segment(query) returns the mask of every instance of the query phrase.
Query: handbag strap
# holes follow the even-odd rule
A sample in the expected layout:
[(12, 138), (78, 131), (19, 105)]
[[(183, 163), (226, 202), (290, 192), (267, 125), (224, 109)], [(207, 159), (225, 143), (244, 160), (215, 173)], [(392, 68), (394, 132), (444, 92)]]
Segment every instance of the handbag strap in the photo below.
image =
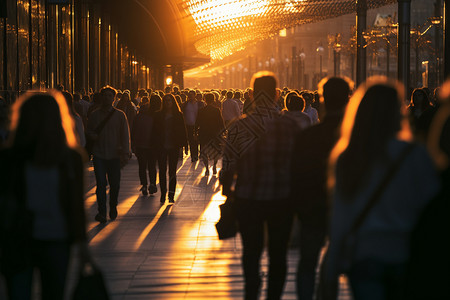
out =
[(368, 214), (372, 208), (377, 202), (387, 185), (391, 180), (394, 176), (408, 155), (412, 150), (414, 148), (414, 144), (411, 143), (406, 146), (401, 153), (399, 159), (393, 163), (391, 165), (382, 181), (379, 184), (366, 205), (359, 215), (357, 217), (351, 228), (350, 233), (351, 234), (357, 231), (364, 221)]
[(102, 130), (115, 111), (114, 107), (105, 118), (105, 120), (104, 118), (100, 124), (99, 124), (95, 130), (96, 134), (99, 135)]

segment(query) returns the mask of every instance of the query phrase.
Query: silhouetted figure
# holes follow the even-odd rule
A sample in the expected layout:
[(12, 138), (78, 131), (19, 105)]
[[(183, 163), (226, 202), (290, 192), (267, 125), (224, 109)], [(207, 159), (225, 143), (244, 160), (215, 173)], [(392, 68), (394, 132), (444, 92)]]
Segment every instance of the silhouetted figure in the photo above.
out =
[(206, 169), (205, 176), (209, 176), (209, 159), (213, 159), (213, 175), (217, 175), (217, 170), (216, 166), (219, 158), (217, 154), (216, 156), (210, 157), (209, 153), (212, 149), (207, 148), (213, 146), (208, 143), (212, 143), (213, 139), (218, 138), (218, 137), (224, 129), (224, 124), (220, 110), (214, 106), (214, 95), (211, 93), (206, 93), (205, 98), (207, 105), (203, 108), (199, 110), (196, 122), (195, 127), (200, 145), (200, 157), (204, 164)]
[(234, 92), (230, 90), (226, 94), (226, 98), (222, 103), (222, 114), (226, 127), (230, 124), (232, 120), (239, 118), (241, 114), (240, 106), (239, 105), (234, 98)]
[[(390, 83), (384, 76), (370, 79), (356, 91), (350, 101), (343, 121), (341, 137), (333, 150), (330, 158), (331, 170), (330, 185), (333, 190), (332, 209), (326, 278), (328, 282), (334, 282), (341, 271), (347, 272), (355, 299), (401, 299), (404, 293), (404, 283), (406, 275), (406, 267), (410, 252), (411, 233), (425, 207), (439, 190), (439, 179), (430, 158), (424, 147), (410, 143), (411, 133), (404, 115), (403, 90), (399, 83)], [(366, 208), (373, 195), (377, 195), (376, 200), (361, 223), (355, 229), (355, 222)], [(392, 168), (395, 162), (403, 159), (394, 172)], [(350, 262), (345, 271), (342, 262)], [(354, 239), (349, 236), (351, 231), (355, 233)], [(386, 178), (390, 179), (380, 188)], [(351, 239), (356, 242), (350, 244)]]
[(328, 227), (327, 221), (329, 216), (327, 187), (328, 163), (329, 155), (339, 136), (339, 131), (345, 109), (354, 83), (347, 79), (336, 77), (323, 79), (319, 84), (319, 93), (325, 104), (327, 114), (321, 123), (308, 128), (300, 132), (296, 137), (291, 172), (292, 172), (291, 181), (292, 203), (298, 217), (300, 225), (300, 259), (297, 272), (296, 285), (298, 299), (305, 300), (313, 298), (316, 269), (321, 248), (323, 247)]
[[(235, 197), (235, 204), (239, 230), (241, 234), (243, 246), (242, 262), (245, 280), (245, 299), (258, 299), (261, 286), (260, 269), (260, 261), (264, 246), (265, 227), (267, 224), (268, 240), (269, 267), (267, 299), (280, 299), (284, 288), (287, 268), (286, 259), (288, 242), (292, 225), (293, 213), (288, 204), (290, 192), (290, 168), (296, 125), (295, 121), (282, 115), (276, 105), (277, 97), (276, 90), (277, 80), (272, 72), (263, 71), (255, 74), (252, 80), (255, 107), (253, 113), (244, 116), (231, 124), (228, 130), (227, 145), (224, 150), (223, 167), (220, 175), (223, 186), (223, 194), (229, 197)], [(235, 178), (235, 191), (231, 190)], [(230, 96), (226, 101), (233, 101)]]
[(121, 98), (117, 104), (116, 108), (124, 112), (126, 116), (130, 129), (132, 128), (133, 122), (136, 115), (137, 114), (137, 110), (135, 104), (131, 101), (129, 93), (124, 93)]
[[(116, 91), (111, 87), (107, 86), (101, 89), (102, 103), (101, 107), (93, 112), (88, 121), (88, 127), (86, 132), (95, 142), (92, 150), (94, 170), (97, 185), (96, 192), (98, 208), (98, 213), (94, 219), (104, 224), (107, 220), (106, 216), (107, 210), (106, 187), (109, 182), (110, 189), (109, 193), (110, 197), (109, 205), (110, 209), (109, 214), (111, 220), (117, 219), (117, 212), (118, 196), (120, 188), (121, 166), (124, 162), (128, 160), (131, 154), (130, 145), (130, 133), (127, 119), (124, 113), (112, 106), (115, 96)], [(97, 132), (100, 125), (103, 125), (101, 131)]]
[(199, 109), (203, 107), (203, 103), (196, 98), (197, 93), (193, 90), (190, 90), (188, 96), (187, 100), (182, 107), (183, 113), (187, 131), (187, 136), (189, 144), (189, 148), (191, 156), (191, 161), (195, 163), (198, 159), (198, 142), (194, 135), (194, 130), (195, 124), (198, 114)]
[(450, 267), (450, 242), (449, 238), (450, 234), (450, 169), (449, 165), (450, 149), (450, 81), (446, 80), (442, 88), (443, 94), (438, 96), (436, 106), (439, 107), (432, 121), (427, 141), (427, 147), (435, 164), (439, 168), (442, 187), (439, 194), (429, 203), (421, 216), (412, 236), (411, 251), (411, 257), (407, 272), (407, 292), (405, 299), (411, 300), (430, 299), (450, 299), (450, 275), (448, 271)]
[(159, 175), (161, 195), (160, 202), (165, 204), (167, 193), (167, 169), (168, 167), (169, 181), (168, 193), (169, 203), (174, 203), (177, 179), (176, 176), (177, 167), (180, 148), (185, 147), (185, 152), (187, 155), (187, 136), (185, 122), (183, 115), (173, 95), (171, 94), (166, 94), (162, 99), (162, 107), (160, 111), (155, 114), (155, 118), (154, 129), (158, 154), (158, 159)]
[(310, 116), (312, 125), (319, 123), (319, 119), (318, 112), (312, 105), (314, 101), (314, 97), (312, 93), (308, 91), (305, 91), (301, 93), (301, 95), (305, 101), (305, 106), (304, 113), (308, 114)]
[[(156, 140), (154, 131), (155, 113), (161, 109), (161, 98), (157, 95), (152, 95), (150, 99), (150, 103), (146, 105), (142, 111), (135, 118), (131, 133), (132, 148), (138, 160), (139, 168), (139, 175), (141, 186), (142, 184), (141, 190), (143, 195), (147, 195), (148, 193), (153, 194), (157, 192), (156, 181), (156, 167), (157, 153)], [(149, 177), (150, 183), (148, 187), (147, 172)]]
[(83, 178), (84, 170), (83, 164), (84, 154), (79, 149), (68, 108), (62, 94), (58, 92), (31, 92), (23, 95), (14, 103), (12, 116), (11, 135), (8, 147), (0, 151), (0, 202), (2, 206), (0, 234), (1, 271), (5, 277), (9, 299), (31, 299), (34, 269), (39, 270), (42, 299), (63, 299), (71, 247), (75, 243), (80, 249), (82, 262), (90, 261), (87, 249), (84, 204)]
[(75, 111), (73, 105), (72, 96), (73, 95), (68, 92), (63, 92), (63, 97), (64, 95), (69, 111), (69, 113), (73, 119), (75, 124), (75, 127), (77, 135), (77, 140), (81, 147), (85, 147), (86, 143), (84, 128), (83, 122), (82, 119), (79, 114)]
[(284, 114), (289, 117), (296, 121), (297, 125), (298, 125), (298, 129), (305, 129), (311, 125), (311, 119), (307, 114), (303, 112), (305, 104), (304, 99), (296, 93), (290, 93), (286, 96), (285, 100), (285, 104), (286, 110), (283, 111)]
[(0, 96), (0, 148), (3, 146), (7, 139), (9, 135), (9, 107), (3, 97)]

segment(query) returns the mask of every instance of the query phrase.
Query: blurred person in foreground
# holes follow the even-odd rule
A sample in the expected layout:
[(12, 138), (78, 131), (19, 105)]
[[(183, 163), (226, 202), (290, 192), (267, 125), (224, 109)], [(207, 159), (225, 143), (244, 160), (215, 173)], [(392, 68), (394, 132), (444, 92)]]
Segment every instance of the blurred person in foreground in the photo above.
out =
[[(390, 81), (384, 77), (373, 77), (358, 88), (348, 105), (343, 121), (340, 138), (330, 155), (330, 187), (332, 191), (332, 213), (330, 225), (330, 240), (325, 274), (326, 282), (337, 282), (337, 277), (344, 271), (348, 275), (352, 291), (355, 299), (402, 299), (405, 291), (406, 266), (409, 258), (411, 234), (424, 208), (439, 191), (439, 182), (435, 168), (425, 148), (411, 142), (412, 134), (408, 124), (404, 102), (403, 88), (400, 83)], [(368, 210), (366, 216), (355, 230), (355, 225), (364, 210)], [(395, 163), (402, 159), (402, 163), (397, 165), (395, 172), (392, 170)], [(354, 242), (352, 247), (348, 249), (350, 237)], [(368, 207), (369, 200), (374, 204)], [(342, 265), (347, 260), (347, 266)], [(374, 195), (378, 195), (374, 201)]]
[[(251, 114), (245, 115), (228, 126), (227, 146), (224, 151), (223, 165), (220, 178), (223, 185), (223, 194), (229, 197), (234, 197), (238, 226), (242, 238), (243, 248), (242, 260), (245, 282), (245, 300), (258, 299), (262, 282), (260, 275), (260, 262), (265, 242), (266, 227), (268, 236), (269, 271), (268, 278), (267, 299), (281, 299), (285, 283), (287, 271), (287, 250), (293, 218), (293, 213), (288, 204), (288, 200), (290, 193), (290, 166), (294, 141), (294, 134), (297, 128), (296, 121), (283, 115), (277, 108), (277, 80), (273, 72), (263, 71), (255, 74), (252, 79), (252, 85), (254, 89), (254, 108)], [(231, 189), (235, 180), (234, 190)]]
[(62, 94), (58, 92), (28, 92), (19, 98), (13, 106), (11, 133), (8, 146), (0, 152), (0, 170), (1, 238), (1, 271), (5, 277), (9, 299), (31, 299), (34, 269), (39, 270), (42, 299), (63, 299), (70, 254), (70, 245), (77, 244), (80, 248), (82, 262), (90, 261), (87, 245), (84, 204), (83, 177), (83, 162), (86, 156), (79, 149), (74, 130), (74, 123)]

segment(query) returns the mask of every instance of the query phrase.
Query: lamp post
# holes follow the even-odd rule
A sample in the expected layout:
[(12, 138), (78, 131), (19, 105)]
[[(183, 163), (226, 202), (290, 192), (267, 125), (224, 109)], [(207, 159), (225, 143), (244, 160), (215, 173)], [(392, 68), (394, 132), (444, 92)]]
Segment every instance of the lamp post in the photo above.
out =
[(318, 47), (317, 47), (316, 51), (319, 55), (319, 75), (321, 81), (322, 78), (322, 57), (324, 50), (325, 49), (321, 46), (320, 46)]
[(340, 41), (341, 35), (337, 33), (335, 36), (333, 45), (334, 63), (334, 76), (339, 76), (340, 74), (340, 52), (342, 48), (342, 46), (340, 43)]
[(299, 62), (300, 70), (299, 74), (300, 78), (299, 86), (302, 88), (305, 88), (306, 86), (305, 82), (304, 81), (305, 62), (304, 62), (306, 55), (303, 51), (303, 48), (302, 51), (299, 55), (300, 59)]

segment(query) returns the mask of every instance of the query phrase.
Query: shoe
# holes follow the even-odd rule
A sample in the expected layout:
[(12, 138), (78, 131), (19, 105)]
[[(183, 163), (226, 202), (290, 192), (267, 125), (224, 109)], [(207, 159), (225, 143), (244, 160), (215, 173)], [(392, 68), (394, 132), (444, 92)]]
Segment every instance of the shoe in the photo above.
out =
[(95, 216), (95, 220), (103, 224), (107, 222), (107, 221), (106, 217), (99, 214), (98, 214)]
[(157, 186), (155, 184), (151, 184), (148, 189), (149, 194), (151, 195), (157, 192)]
[(217, 173), (217, 171), (216, 166), (213, 166), (213, 175), (216, 175)]
[(164, 194), (162, 194), (160, 198), (160, 203), (164, 204), (166, 200), (166, 195)]
[(206, 169), (204, 176), (207, 177), (208, 177), (210, 173), (209, 174), (209, 169)]
[(173, 192), (169, 192), (169, 197), (168, 195), (169, 201), (169, 203), (174, 203), (174, 197), (175, 193)]
[(141, 189), (140, 190), (144, 196), (147, 196), (148, 195), (147, 186), (146, 185), (142, 185)]
[(116, 219), (118, 214), (117, 209), (117, 208), (115, 205), (114, 207), (110, 207), (110, 214), (109, 212), (110, 218), (111, 220), (115, 220)]

